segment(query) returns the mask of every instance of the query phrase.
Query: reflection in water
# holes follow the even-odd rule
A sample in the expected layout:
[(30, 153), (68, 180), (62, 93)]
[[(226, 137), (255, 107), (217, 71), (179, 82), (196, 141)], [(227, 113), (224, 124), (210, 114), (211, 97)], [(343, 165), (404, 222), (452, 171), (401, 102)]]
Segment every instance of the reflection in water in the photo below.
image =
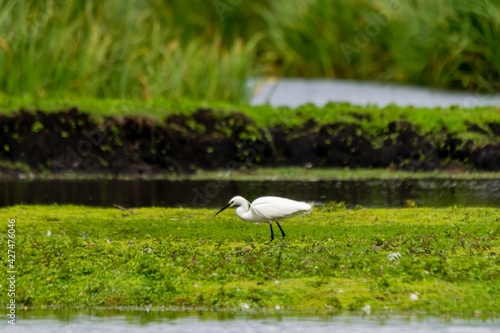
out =
[(407, 200), (414, 200), (418, 206), (428, 206), (433, 207), (459, 205), (464, 206), (498, 206), (500, 202), (500, 179), (472, 180), (426, 179), (428, 180), (398, 180), (328, 181), (232, 181), (228, 182), (206, 181), (125, 180), (71, 180), (0, 181), (0, 206), (20, 204), (74, 204), (94, 206), (111, 206), (115, 204), (127, 207), (163, 206), (168, 207), (220, 207), (235, 195), (241, 195), (250, 200), (267, 195), (282, 196), (305, 201), (315, 201), (317, 205), (330, 201), (344, 201), (349, 208), (358, 205), (365, 207), (404, 207)]
[(191, 313), (153, 312), (130, 312), (125, 314), (105, 315), (99, 314), (89, 315), (61, 313), (55, 314), (40, 313), (34, 315), (25, 312), (19, 316), (16, 326), (10, 326), (4, 331), (18, 333), (37, 332), (41, 333), (58, 332), (72, 333), (123, 332), (149, 332), (204, 333), (215, 332), (234, 333), (308, 332), (312, 333), (335, 332), (364, 332), (376, 330), (380, 333), (426, 332), (473, 333), (499, 332), (499, 322), (494, 320), (483, 321), (479, 320), (442, 320), (434, 318), (401, 318), (397, 317), (387, 318), (345, 316), (305, 317), (278, 315), (271, 316), (231, 315), (224, 313), (200, 313), (196, 316)]

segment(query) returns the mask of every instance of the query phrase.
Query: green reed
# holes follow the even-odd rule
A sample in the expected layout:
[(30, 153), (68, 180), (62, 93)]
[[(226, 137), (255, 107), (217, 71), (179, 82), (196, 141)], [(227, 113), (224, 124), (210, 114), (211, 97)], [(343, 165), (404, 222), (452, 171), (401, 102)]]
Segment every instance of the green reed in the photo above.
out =
[(244, 101), (250, 96), (244, 81), (255, 75), (317, 77), (387, 81), (484, 92), (500, 91), (500, 0), (455, 1), (349, 0), (239, 1), (235, 0), (193, 1), (105, 1), (49, 0), (44, 2), (27, 0), (23, 1), (0, 1), (0, 96), (68, 97), (125, 98), (191, 98), (207, 100)]

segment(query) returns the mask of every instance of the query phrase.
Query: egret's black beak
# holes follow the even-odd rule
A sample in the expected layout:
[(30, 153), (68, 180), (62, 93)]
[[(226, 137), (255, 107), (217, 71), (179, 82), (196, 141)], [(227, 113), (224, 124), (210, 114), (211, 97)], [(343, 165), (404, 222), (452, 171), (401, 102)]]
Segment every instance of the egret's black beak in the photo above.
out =
[(230, 207), (231, 203), (228, 203), (228, 204), (220, 209), (214, 216), (214, 217), (216, 216), (223, 211), (229, 207)]

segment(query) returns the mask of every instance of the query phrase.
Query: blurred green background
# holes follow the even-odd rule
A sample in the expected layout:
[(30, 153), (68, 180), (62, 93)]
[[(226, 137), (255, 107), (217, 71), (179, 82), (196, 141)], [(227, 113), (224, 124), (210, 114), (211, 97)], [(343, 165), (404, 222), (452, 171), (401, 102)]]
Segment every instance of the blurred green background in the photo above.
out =
[(80, 0), (14, 1), (0, 0), (0, 97), (59, 98), (121, 98), (130, 99), (185, 98), (210, 101), (244, 102), (250, 98), (246, 83), (250, 77), (310, 77), (385, 81), (482, 92), (500, 91), (500, 0), (249, 0), (128, 0), (90, 1)]

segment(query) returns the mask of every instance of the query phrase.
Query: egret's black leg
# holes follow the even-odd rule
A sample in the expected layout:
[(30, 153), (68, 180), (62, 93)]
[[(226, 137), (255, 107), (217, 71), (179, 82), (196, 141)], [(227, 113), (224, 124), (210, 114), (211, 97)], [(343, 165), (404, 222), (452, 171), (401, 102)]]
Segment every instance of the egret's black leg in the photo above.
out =
[(271, 241), (275, 240), (274, 239), (274, 234), (272, 225), (272, 221), (270, 224), (269, 222), (271, 234)]
[(286, 235), (284, 231), (278, 222), (276, 221), (277, 224), (281, 232), (283, 239)]

